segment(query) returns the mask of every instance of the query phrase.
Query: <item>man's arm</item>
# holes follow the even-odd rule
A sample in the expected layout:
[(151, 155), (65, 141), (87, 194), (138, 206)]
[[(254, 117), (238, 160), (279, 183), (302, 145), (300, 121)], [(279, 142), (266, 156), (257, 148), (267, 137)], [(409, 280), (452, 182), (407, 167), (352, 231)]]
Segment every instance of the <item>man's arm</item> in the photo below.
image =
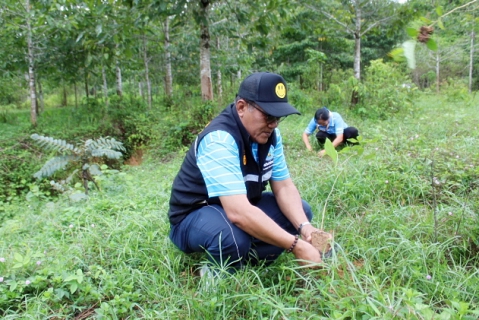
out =
[(309, 151), (312, 151), (312, 148), (309, 141), (309, 135), (305, 132), (303, 132), (302, 139), (306, 147)]
[[(308, 220), (304, 211), (300, 195), (296, 187), (290, 178), (278, 181), (270, 181), (271, 187), (277, 201), (279, 207), (283, 213), (294, 226), (297, 230), (301, 223), (308, 222)], [(318, 250), (311, 245), (312, 238), (311, 235), (314, 231), (318, 231), (320, 230), (309, 224), (303, 227), (300, 235), (307, 245), (304, 248), (305, 254), (316, 256)], [(295, 256), (299, 259), (306, 259), (298, 255), (295, 252)]]
[(312, 118), (308, 124), (302, 135), (302, 139), (306, 147), (309, 151), (312, 151), (312, 149), (311, 145), (309, 141), (309, 136), (314, 133), (317, 128), (317, 126), (316, 122), (314, 118)]
[[(300, 224), (308, 221), (303, 209), (302, 201), (299, 193), (291, 178), (279, 181), (271, 181), (271, 187), (277, 202), (282, 212), (294, 226), (297, 230)], [(319, 230), (307, 224), (302, 230), (302, 238), (311, 243), (311, 232)]]
[(336, 138), (332, 141), (332, 143), (335, 148), (340, 145), (343, 141), (343, 137), (344, 135), (342, 132), (341, 134), (337, 134)]
[[(219, 198), (229, 219), (238, 227), (254, 237), (270, 244), (286, 249), (290, 247), (294, 241), (295, 237), (284, 230), (260, 209), (250, 204), (245, 195), (220, 196)], [(294, 249), (293, 253), (297, 259), (318, 263), (322, 262), (319, 252), (309, 243), (300, 239)], [(298, 216), (294, 221), (302, 221), (297, 223), (297, 225), (307, 220), (300, 201), (300, 207), (298, 211)], [(306, 219), (303, 221), (299, 220), (302, 218)], [(306, 230), (302, 233), (307, 234)], [(307, 229), (308, 225), (304, 229)]]

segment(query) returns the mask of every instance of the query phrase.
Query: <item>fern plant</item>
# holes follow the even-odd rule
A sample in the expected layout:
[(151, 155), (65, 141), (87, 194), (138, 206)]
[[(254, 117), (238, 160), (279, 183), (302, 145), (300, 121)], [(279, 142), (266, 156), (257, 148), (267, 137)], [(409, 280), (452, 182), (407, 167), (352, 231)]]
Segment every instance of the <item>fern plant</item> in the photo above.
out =
[(85, 194), (88, 194), (88, 182), (92, 181), (97, 188), (100, 189), (92, 176), (101, 174), (100, 166), (94, 162), (97, 159), (103, 157), (110, 159), (118, 160), (123, 156), (122, 152), (126, 151), (122, 143), (112, 138), (87, 139), (83, 144), (75, 146), (63, 140), (36, 134), (32, 134), (31, 138), (37, 142), (45, 151), (56, 151), (59, 155), (47, 161), (40, 170), (32, 176), (38, 179), (49, 177), (59, 170), (64, 170), (68, 164), (73, 164), (74, 170), (67, 179), (59, 182), (51, 181), (52, 187), (59, 191), (63, 192), (67, 190), (68, 185), (76, 174), (81, 171), (80, 176), (85, 190)]

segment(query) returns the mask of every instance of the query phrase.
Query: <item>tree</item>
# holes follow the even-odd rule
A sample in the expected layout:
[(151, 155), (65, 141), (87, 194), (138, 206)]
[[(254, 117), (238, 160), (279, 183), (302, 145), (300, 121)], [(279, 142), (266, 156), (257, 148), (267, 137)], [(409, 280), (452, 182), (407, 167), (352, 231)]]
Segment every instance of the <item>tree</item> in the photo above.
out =
[(203, 100), (213, 100), (213, 93), (211, 73), (211, 66), (210, 62), (211, 58), (210, 49), (210, 42), (211, 42), (209, 30), (209, 9), (212, 1), (208, 0), (199, 0), (199, 9), (196, 18), (200, 28), (200, 68), (201, 90)]
[[(401, 49), (394, 50), (391, 54), (395, 59), (399, 59), (403, 55), (406, 57), (409, 67), (415, 70), (415, 74), (418, 75), (415, 50), (422, 50), (422, 48), (416, 49), (417, 42), (426, 44), (428, 49), (435, 52), (434, 57), (434, 68), (436, 76), (436, 91), (440, 91), (440, 80), (441, 82), (440, 70), (444, 68), (444, 63), (450, 59), (451, 63), (445, 65), (450, 68), (447, 75), (461, 76), (462, 70), (466, 70), (464, 61), (467, 61), (466, 55), (469, 51), (469, 74), (472, 73), (471, 69), (474, 49), (473, 40), (467, 51), (470, 35), (463, 32), (465, 22), (459, 15), (450, 15), (455, 12), (459, 13), (468, 10), (475, 12), (479, 7), (479, 0), (465, 1), (460, 0), (455, 2), (449, 1), (441, 1), (437, 2), (431, 13), (428, 13), (428, 17), (422, 17), (407, 29), (408, 33), (413, 39), (407, 41), (403, 44)], [(421, 7), (426, 5), (420, 2), (412, 4), (417, 7)], [(418, 59), (424, 60), (424, 55), (418, 55)], [(450, 71), (460, 69), (454, 73)], [(472, 76), (470, 76), (470, 84), (472, 81)], [(433, 16), (436, 18), (427, 18)], [(472, 19), (466, 19), (466, 25), (468, 20)]]
[[(32, 4), (29, 0), (24, 0), (23, 2), (11, 1), (6, 1), (0, 12), (3, 14), (3, 21), (10, 20), (7, 29), (11, 31), (10, 35), (17, 38), (22, 38), (17, 43), (25, 46), (25, 50), (18, 50), (26, 52), (24, 56), (24, 62), (17, 65), (20, 70), (28, 74), (28, 83), (30, 102), (30, 121), (33, 127), (37, 125), (38, 109), (37, 94), (36, 85), (37, 77), (36, 73), (37, 47), (39, 40), (42, 36), (44, 26), (38, 23), (40, 17), (41, 3)], [(36, 9), (35, 5), (39, 6)]]
[(356, 79), (361, 80), (361, 39), (369, 32), (384, 25), (398, 22), (400, 15), (399, 4), (393, 1), (387, 0), (353, 0), (349, 1), (318, 1), (314, 4), (306, 4), (307, 7), (321, 14), (336, 25), (341, 27), (343, 32), (352, 36), (354, 40), (354, 75)]

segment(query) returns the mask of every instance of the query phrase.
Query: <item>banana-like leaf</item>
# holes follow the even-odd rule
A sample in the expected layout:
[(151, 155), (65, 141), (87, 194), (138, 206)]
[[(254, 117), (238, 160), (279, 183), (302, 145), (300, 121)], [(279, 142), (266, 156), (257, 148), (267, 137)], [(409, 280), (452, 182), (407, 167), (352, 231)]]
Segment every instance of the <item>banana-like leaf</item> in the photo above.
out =
[(326, 139), (325, 143), (325, 147), (326, 155), (330, 156), (334, 163), (336, 165), (338, 161), (338, 153), (332, 143), (329, 139)]
[(407, 60), (408, 66), (410, 69), (414, 69), (416, 68), (415, 51), (416, 41), (412, 40), (410, 40), (403, 43), (402, 46), (404, 49), (404, 56), (405, 56)]

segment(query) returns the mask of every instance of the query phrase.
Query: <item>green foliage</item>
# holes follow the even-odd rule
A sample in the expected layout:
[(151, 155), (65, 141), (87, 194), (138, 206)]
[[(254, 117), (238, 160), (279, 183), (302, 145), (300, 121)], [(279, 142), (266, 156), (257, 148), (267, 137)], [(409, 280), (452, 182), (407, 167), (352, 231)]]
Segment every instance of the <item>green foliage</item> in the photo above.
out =
[(218, 112), (218, 108), (212, 104), (212, 102), (193, 101), (187, 106), (183, 103), (176, 104), (176, 110), (172, 110), (165, 116), (161, 120), (155, 127), (157, 130), (150, 143), (151, 149), (157, 156), (162, 157), (172, 153), (185, 146), (189, 146), (196, 136), (213, 118)]
[[(74, 185), (79, 174), (74, 169), (81, 169), (80, 160), (74, 152), (75, 146), (85, 148), (84, 141), (96, 141), (95, 136), (112, 136), (118, 141), (124, 141), (123, 157), (128, 160), (136, 149), (144, 148), (148, 144), (158, 146), (151, 152), (163, 157), (190, 143), (194, 137), (211, 119), (219, 110), (210, 103), (206, 103), (199, 100), (190, 104), (194, 107), (186, 108), (184, 104), (184, 96), (179, 94), (173, 98), (170, 108), (155, 104), (150, 111), (142, 99), (126, 95), (122, 98), (112, 97), (108, 106), (100, 99), (92, 98), (83, 100), (78, 108), (48, 108), (39, 118), (36, 134), (46, 137), (56, 136), (40, 142), (46, 147), (48, 152), (73, 153), (66, 155), (60, 154), (47, 162), (49, 155), (40, 153), (27, 137), (29, 130), (27, 113), (18, 113), (19, 122), (14, 126), (5, 123), (6, 131), (1, 133), (0, 148), (4, 156), (0, 157), (0, 163), (4, 170), (0, 170), (0, 201), (12, 201), (13, 198), (31, 193), (31, 184), (40, 187), (39, 193), (49, 197), (59, 192), (70, 191), (70, 185)], [(90, 154), (94, 157), (102, 157), (104, 162), (111, 168), (118, 169), (121, 164), (116, 158), (118, 154), (109, 149), (99, 149)], [(54, 181), (34, 180), (32, 173), (37, 172), (44, 177), (54, 174)], [(9, 136), (17, 129), (26, 134)], [(45, 163), (44, 171), (39, 170), (39, 163)], [(77, 163), (77, 167), (72, 165), (72, 161)], [(90, 171), (98, 167), (90, 167)], [(87, 148), (83, 151), (93, 151)]]
[(463, 102), (469, 105), (473, 101), (473, 97), (469, 93), (467, 84), (457, 79), (448, 79), (442, 83), (441, 86), (442, 97), (444, 97), (447, 102)]
[[(0, 139), (0, 151), (2, 155), (0, 158), (0, 165), (2, 169), (0, 172), (0, 203), (13, 201), (17, 197), (26, 195), (29, 191), (31, 185), (35, 183), (32, 173), (38, 168), (38, 162), (41, 158), (41, 154), (36, 151), (31, 144), (30, 140), (21, 133), (14, 131), (14, 127), (7, 126), (7, 130), (0, 135), (4, 139)], [(3, 219), (4, 215), (10, 216), (12, 212), (3, 212), (0, 209), (0, 223)], [(47, 183), (40, 183), (43, 190), (49, 190)], [(11, 132), (17, 132), (14, 134)]]
[[(22, 88), (18, 86), (18, 82), (22, 82), (21, 76), (11, 77), (6, 77), (2, 76), (0, 79), (0, 106), (19, 105), (23, 98), (22, 96), (26, 93)], [(1, 54), (0, 57), (1, 60)]]
[[(98, 187), (92, 176), (101, 174), (98, 164), (94, 163), (99, 158), (105, 157), (109, 159), (117, 160), (121, 158), (122, 154), (125, 150), (122, 143), (117, 141), (113, 138), (108, 138), (88, 139), (82, 145), (78, 144), (76, 147), (63, 140), (43, 136), (36, 134), (32, 134), (31, 138), (37, 142), (40, 147), (48, 151), (52, 151), (63, 154), (48, 160), (39, 171), (34, 174), (35, 178), (40, 179), (52, 176), (56, 171), (65, 169), (69, 164), (71, 169), (76, 170), (81, 169), (81, 178), (85, 189), (85, 193), (88, 194), (88, 181), (92, 181)], [(57, 183), (53, 182), (52, 185), (58, 189), (64, 190), (57, 185), (62, 185), (69, 182), (72, 179), (68, 179), (62, 183)]]
[(294, 106), (301, 112), (306, 112), (309, 108), (315, 104), (313, 99), (312, 99), (310, 95), (301, 90), (296, 89), (292, 86), (289, 87), (288, 95), (288, 99), (290, 103)]
[(16, 115), (14, 112), (16, 108), (16, 106), (12, 104), (8, 104), (10, 105), (0, 105), (0, 123), (3, 123), (14, 124), (16, 119)]
[[(22, 318), (83, 318), (207, 319), (213, 316), (227, 319), (290, 318), (319, 319), (323, 318), (438, 319), (476, 319), (479, 314), (479, 279), (477, 275), (478, 259), (479, 164), (474, 147), (479, 139), (478, 132), (467, 130), (479, 121), (477, 111), (460, 101), (448, 102), (439, 97), (424, 96), (416, 100), (418, 110), (401, 110), (386, 121), (361, 118), (353, 113), (347, 115), (348, 122), (360, 123), (363, 153), (353, 153), (357, 146), (351, 147), (349, 152), (339, 151), (337, 165), (327, 157), (321, 159), (305, 150), (299, 135), (311, 116), (291, 116), (280, 124), (289, 170), (303, 198), (310, 203), (315, 214), (312, 224), (320, 225), (320, 212), (325, 211), (325, 230), (334, 230), (339, 252), (319, 269), (307, 269), (297, 264), (292, 255), (283, 254), (274, 264), (246, 267), (232, 276), (219, 266), (213, 268), (221, 274), (212, 286), (196, 273), (207, 257), (197, 254), (188, 255), (179, 251), (168, 238), (170, 227), (166, 216), (171, 185), (185, 154), (171, 155), (168, 161), (161, 161), (151, 150), (141, 166), (125, 168), (121, 173), (100, 175), (102, 192), (92, 189), (89, 200), (79, 203), (64, 197), (0, 204), (0, 211), (12, 214), (0, 224), (0, 315), (4, 319)], [(436, 197), (438, 240), (434, 241), (433, 189)], [(440, 184), (432, 188), (430, 160), (435, 162), (433, 174)], [(334, 189), (327, 204), (326, 199), (334, 184)], [(172, 111), (164, 116), (180, 117)]]
[(361, 116), (365, 117), (386, 119), (402, 110), (412, 107), (412, 102), (416, 89), (410, 82), (407, 76), (403, 74), (397, 65), (384, 63), (382, 60), (371, 61), (371, 65), (366, 69), (365, 78), (361, 85), (356, 86), (360, 95), (360, 104), (354, 107)]
[(337, 151), (330, 140), (328, 139), (326, 139), (324, 147), (325, 153), (326, 155), (330, 157), (335, 165), (337, 165), (338, 161), (338, 153)]
[(38, 134), (34, 134), (30, 137), (37, 141), (38, 145), (47, 151), (51, 151), (52, 150), (56, 152), (63, 153), (72, 152), (70, 153), (76, 154), (80, 153), (80, 150), (72, 145), (63, 140), (56, 139), (49, 137), (39, 136)]
[(330, 76), (329, 85), (324, 93), (321, 97), (320, 105), (335, 106), (348, 106), (350, 103), (350, 96), (353, 89), (357, 82), (352, 74), (352, 70), (347, 70), (335, 69), (331, 71)]

